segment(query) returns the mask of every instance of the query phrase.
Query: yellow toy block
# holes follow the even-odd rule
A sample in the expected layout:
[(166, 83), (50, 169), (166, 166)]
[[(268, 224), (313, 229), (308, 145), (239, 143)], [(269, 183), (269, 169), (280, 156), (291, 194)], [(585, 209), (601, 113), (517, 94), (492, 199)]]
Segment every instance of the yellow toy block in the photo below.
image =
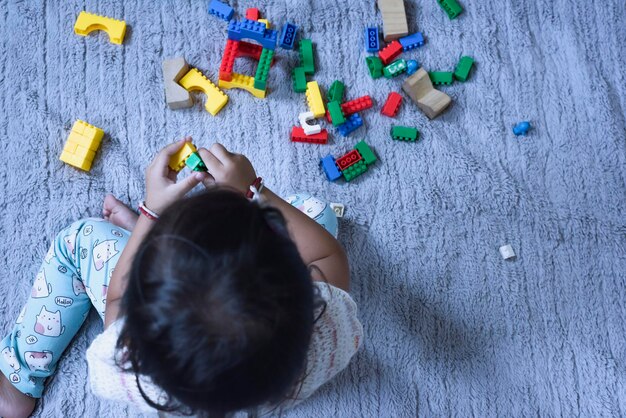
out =
[(104, 136), (104, 131), (81, 120), (77, 120), (74, 124), (63, 149), (60, 160), (66, 163), (86, 171), (90, 170), (92, 162)]
[(270, 25), (271, 26), (268, 20), (266, 19), (258, 19), (258, 22), (264, 23), (266, 27), (266, 29), (270, 29)]
[(122, 44), (126, 30), (126, 23), (123, 21), (82, 11), (78, 16), (74, 28), (75, 33), (82, 36), (86, 36), (93, 31), (98, 30), (104, 30), (109, 36), (110, 42), (114, 44)]
[(184, 88), (189, 91), (202, 91), (207, 97), (205, 108), (210, 114), (215, 115), (225, 106), (228, 101), (228, 96), (225, 94), (200, 72), (199, 70), (193, 68), (181, 78), (178, 83)]
[(192, 153), (197, 152), (197, 149), (192, 143), (186, 142), (180, 150), (170, 158), (168, 166), (173, 170), (177, 172), (181, 170), (185, 167), (185, 163), (187, 159)]
[(306, 93), (307, 102), (310, 110), (313, 114), (315, 118), (319, 118), (325, 116), (325, 109), (320, 90), (318, 83), (316, 81), (312, 81), (307, 83)]
[(60, 160), (66, 163), (75, 167), (86, 171), (90, 170), (92, 164), (92, 160), (88, 160), (82, 159), (75, 155), (67, 152), (63, 151), (60, 157)]
[(218, 83), (219, 86), (225, 89), (239, 88), (245, 90), (249, 92), (258, 98), (265, 98), (266, 94), (265, 90), (258, 89), (254, 87), (254, 78), (243, 74), (233, 73), (231, 81), (227, 81), (220, 79)]

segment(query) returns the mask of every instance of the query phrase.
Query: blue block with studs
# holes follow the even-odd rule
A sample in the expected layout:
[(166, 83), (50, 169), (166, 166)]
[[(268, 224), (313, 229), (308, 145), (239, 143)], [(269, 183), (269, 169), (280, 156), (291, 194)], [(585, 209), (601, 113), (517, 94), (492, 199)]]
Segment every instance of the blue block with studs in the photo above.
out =
[(267, 29), (265, 23), (246, 19), (244, 20), (240, 22), (233, 20), (230, 21), (228, 28), (228, 39), (236, 41), (240, 41), (246, 39), (251, 39), (257, 41), (262, 47), (273, 51), (276, 47), (277, 39), (277, 33), (275, 30)]
[(298, 26), (297, 26), (288, 22), (283, 26), (280, 37), (279, 46), (284, 49), (292, 50), (294, 47)]
[(234, 9), (228, 5), (218, 0), (211, 0), (208, 7), (208, 13), (226, 21), (230, 21), (232, 18), (234, 13)]
[(418, 32), (398, 39), (403, 48), (403, 51), (408, 51), (424, 45), (424, 38), (422, 32)]
[(380, 49), (379, 32), (377, 27), (367, 27), (365, 30), (365, 48), (367, 52), (378, 52)]

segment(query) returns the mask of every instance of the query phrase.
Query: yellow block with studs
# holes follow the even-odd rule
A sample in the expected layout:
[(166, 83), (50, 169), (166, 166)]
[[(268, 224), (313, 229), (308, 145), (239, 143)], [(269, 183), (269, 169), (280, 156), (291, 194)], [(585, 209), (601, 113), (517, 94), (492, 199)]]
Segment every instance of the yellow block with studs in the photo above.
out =
[(258, 89), (254, 87), (254, 78), (243, 74), (233, 73), (231, 81), (227, 81), (220, 79), (218, 85), (223, 88), (227, 89), (238, 88), (243, 89), (249, 92), (258, 98), (265, 98), (266, 94), (265, 90)]
[(206, 96), (205, 108), (210, 114), (215, 116), (226, 104), (228, 101), (228, 96), (225, 94), (197, 69), (193, 68), (177, 82), (188, 91), (202, 91)]
[(171, 169), (177, 172), (181, 170), (185, 167), (185, 163), (187, 159), (192, 153), (197, 152), (197, 149), (192, 143), (186, 142), (180, 150), (171, 157), (168, 164)]
[(126, 23), (123, 21), (82, 11), (78, 16), (74, 26), (75, 33), (82, 36), (86, 36), (93, 31), (102, 30), (106, 32), (109, 36), (110, 42), (114, 44), (122, 44), (126, 30)]
[(258, 22), (264, 23), (266, 27), (266, 29), (270, 29), (270, 25), (271, 26), (268, 20), (266, 19), (258, 19)]
[(77, 120), (74, 124), (63, 149), (60, 160), (68, 164), (83, 170), (89, 171), (96, 153), (101, 143), (104, 134), (103, 130), (87, 123), (81, 120)]
[(306, 92), (306, 97), (308, 105), (310, 110), (313, 114), (315, 118), (319, 118), (325, 116), (325, 109), (320, 90), (318, 83), (316, 81), (312, 81), (307, 83)]

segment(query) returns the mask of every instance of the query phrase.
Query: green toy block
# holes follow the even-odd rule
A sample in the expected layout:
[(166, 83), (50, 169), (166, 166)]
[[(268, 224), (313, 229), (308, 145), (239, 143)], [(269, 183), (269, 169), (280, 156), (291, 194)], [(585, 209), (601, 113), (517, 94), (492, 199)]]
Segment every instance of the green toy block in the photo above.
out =
[(345, 89), (345, 84), (338, 80), (335, 80), (331, 85), (328, 91), (327, 97), (329, 102), (337, 101), (342, 103)]
[(448, 15), (450, 20), (455, 19), (463, 10), (463, 9), (456, 0), (436, 0), (441, 7)]
[(454, 74), (455, 79), (462, 82), (466, 81), (473, 66), (474, 61), (471, 57), (467, 56), (463, 56), (459, 61), (456, 67)]
[(342, 173), (346, 181), (350, 181), (367, 171), (367, 167), (364, 160), (357, 161), (358, 162), (343, 170)]
[(383, 74), (385, 78), (390, 79), (399, 75), (407, 70), (407, 64), (406, 60), (402, 59), (397, 59), (399, 60), (394, 61), (390, 64), (384, 67)]
[(332, 101), (327, 104), (327, 108), (331, 118), (333, 126), (337, 126), (343, 124), (346, 120), (344, 115), (342, 111), (340, 103), (337, 101)]
[(197, 152), (193, 152), (186, 160), (185, 163), (187, 167), (194, 171), (207, 171), (207, 168), (201, 158)]
[(379, 78), (383, 76), (383, 65), (382, 61), (379, 57), (373, 56), (366, 57), (366, 61), (369, 73), (372, 78), (375, 79)]
[(313, 45), (311, 39), (301, 39), (299, 44), (299, 48), (300, 64), (304, 68), (305, 74), (313, 74), (315, 71), (313, 51)]
[(429, 72), (429, 76), (431, 81), (434, 85), (443, 85), (441, 84), (449, 85), (453, 83), (453, 73), (451, 72)]
[(419, 131), (415, 128), (408, 127), (402, 126), (394, 126), (391, 131), (391, 135), (394, 140), (401, 140), (410, 142), (414, 142), (418, 139), (419, 135)]
[(304, 68), (300, 67), (293, 68), (293, 88), (295, 92), (302, 93), (306, 92), (306, 88), (307, 82), (305, 73)]
[(364, 140), (362, 140), (358, 143), (357, 143), (354, 149), (357, 150), (363, 159), (366, 165), (368, 166), (372, 164), (378, 160), (374, 153)]
[(254, 88), (264, 90), (266, 89), (267, 78), (269, 73), (270, 67), (274, 54), (274, 50), (263, 48), (261, 53), (256, 72), (254, 80)]

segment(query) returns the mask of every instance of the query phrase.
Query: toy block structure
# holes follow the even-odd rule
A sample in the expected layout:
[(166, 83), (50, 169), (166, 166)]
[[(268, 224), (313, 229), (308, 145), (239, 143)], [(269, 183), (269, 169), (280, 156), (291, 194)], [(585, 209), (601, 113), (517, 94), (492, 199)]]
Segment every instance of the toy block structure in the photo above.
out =
[(197, 152), (193, 152), (185, 161), (185, 165), (191, 169), (193, 171), (208, 171), (206, 166)]
[(275, 30), (267, 29), (264, 23), (247, 19), (245, 19), (240, 22), (233, 20), (230, 21), (228, 28), (228, 39), (239, 41), (246, 39), (251, 39), (259, 43), (264, 48), (271, 49), (271, 50), (275, 49), (277, 40), (277, 34)]
[(390, 117), (394, 117), (396, 116), (402, 102), (402, 97), (399, 93), (395, 92), (390, 92), (384, 105), (381, 110), (381, 114)]
[(254, 87), (255, 82), (254, 78), (249, 76), (237, 73), (233, 73), (231, 81), (222, 80), (220, 79), (217, 86), (227, 89), (234, 89), (234, 88), (246, 90), (258, 98), (265, 98), (266, 94), (266, 90), (258, 89)]
[(394, 126), (391, 130), (391, 135), (392, 139), (396, 140), (400, 140), (410, 142), (414, 142), (418, 139), (419, 135), (419, 131), (415, 128), (408, 127), (402, 126)]
[(440, 6), (447, 14), (450, 20), (452, 20), (459, 16), (462, 13), (463, 9), (456, 0), (436, 0)]
[(455, 69), (454, 74), (454, 78), (459, 81), (464, 82), (466, 81), (473, 66), (474, 61), (471, 57), (467, 56), (462, 56), (459, 61)]
[(451, 98), (444, 93), (434, 88), (427, 72), (422, 67), (414, 74), (406, 79), (403, 84), (402, 88), (424, 113), (431, 119), (433, 119), (443, 112), (451, 103)]
[(387, 65), (397, 58), (403, 51), (403, 48), (399, 41), (394, 40), (379, 52), (379, 57), (384, 65)]
[(378, 7), (381, 12), (383, 21), (383, 33), (385, 42), (389, 42), (404, 36), (408, 35), (408, 27), (406, 14), (404, 4), (404, 0), (377, 0)]
[(334, 181), (343, 176), (346, 181), (350, 181), (367, 171), (369, 166), (375, 163), (377, 159), (374, 153), (371, 149), (364, 141), (360, 141), (353, 149), (344, 155), (336, 159), (330, 154), (321, 159), (320, 164), (325, 174), (329, 181)]
[(373, 102), (370, 96), (366, 95), (341, 104), (341, 109), (344, 115), (350, 115), (370, 108), (373, 106)]
[(403, 37), (398, 40), (402, 46), (404, 51), (408, 51), (424, 45), (425, 41), (422, 33), (417, 31), (416, 33)]
[(291, 23), (287, 22), (283, 27), (280, 35), (279, 46), (284, 49), (292, 50), (294, 48), (298, 26)]
[(337, 101), (332, 101), (327, 104), (329, 117), (331, 120), (333, 125), (336, 126), (340, 125), (346, 122), (345, 116), (342, 111), (340, 103)]
[(234, 62), (238, 55), (239, 47), (239, 41), (236, 41), (228, 39), (224, 51), (219, 71), (219, 79), (222, 80), (231, 81), (234, 64)]
[(179, 84), (188, 91), (202, 91), (206, 96), (205, 108), (210, 114), (214, 116), (225, 106), (228, 101), (228, 96), (224, 93), (202, 74), (199, 70), (193, 68), (179, 80)]
[(306, 135), (302, 127), (293, 126), (291, 134), (291, 141), (294, 142), (312, 143), (317, 144), (327, 144), (328, 140), (328, 133), (326, 129), (323, 129), (319, 132), (315, 134)]
[(170, 169), (177, 172), (181, 170), (185, 167), (187, 159), (193, 154), (197, 153), (197, 149), (191, 142), (186, 142), (181, 148), (181, 149), (174, 154), (170, 159), (168, 165)]
[(162, 66), (166, 102), (170, 109), (176, 110), (193, 106), (193, 99), (190, 93), (177, 82), (189, 71), (189, 67), (186, 61), (183, 57), (175, 57), (177, 58), (168, 59), (163, 61)]
[(104, 134), (103, 130), (87, 123), (81, 120), (77, 120), (73, 125), (60, 156), (60, 160), (66, 163), (82, 170), (89, 171), (92, 165), (95, 154), (101, 143)]
[(258, 19), (257, 21), (264, 24), (266, 29), (270, 29), (271, 25), (269, 21), (266, 19)]
[(339, 102), (343, 101), (344, 91), (345, 93), (345, 87), (344, 83), (336, 79), (331, 85), (328, 91), (327, 98), (329, 102), (335, 101)]
[(273, 58), (274, 54), (274, 50), (270, 50), (264, 48), (261, 54), (257, 67), (256, 73), (254, 79), (254, 88), (259, 89), (265, 91), (266, 89), (267, 80), (270, 68)]
[(367, 27), (364, 32), (365, 38), (365, 50), (368, 52), (378, 52), (380, 49), (379, 32), (377, 27)]
[(374, 79), (379, 78), (383, 76), (383, 64), (381, 59), (377, 57), (371, 56), (366, 57), (366, 62), (370, 76)]
[(314, 120), (315, 118), (312, 112), (303, 112), (299, 114), (299, 122), (303, 131), (305, 135), (311, 135), (318, 134), (322, 129), (319, 124), (311, 125), (307, 122)]
[(110, 42), (114, 44), (122, 44), (123, 42), (126, 30), (126, 23), (123, 21), (82, 11), (81, 11), (78, 16), (74, 26), (74, 31), (77, 35), (86, 36), (90, 33), (97, 30), (103, 30), (108, 34)]
[(386, 66), (383, 70), (383, 74), (385, 78), (390, 79), (397, 76), (401, 74), (407, 70), (407, 62), (403, 59), (399, 59)]
[(434, 85), (451, 85), (453, 82), (453, 73), (451, 72), (429, 72), (429, 76), (431, 81)]
[(230, 21), (234, 14), (233, 8), (226, 4), (218, 0), (210, 0), (208, 7), (208, 13), (226, 21)]
[(248, 8), (246, 11), (245, 19), (252, 20), (256, 21), (259, 20), (260, 16), (260, 13), (258, 8)]
[(302, 39), (299, 43), (299, 50), (300, 66), (303, 67), (306, 74), (313, 74), (315, 71), (314, 59), (313, 50), (313, 45), (311, 39)]
[(305, 92), (307, 100), (308, 105), (310, 110), (316, 118), (323, 117), (325, 113), (324, 103), (323, 102), (320, 89), (318, 84), (315, 80), (307, 83), (306, 92)]
[(295, 67), (292, 72), (293, 78), (293, 88), (295, 92), (301, 93), (306, 92), (307, 86), (306, 74), (303, 67)]
[(259, 62), (263, 49), (260, 45), (254, 44), (244, 41), (234, 41), (239, 42), (237, 52), (237, 58), (242, 57), (246, 57), (251, 58)]
[(361, 117), (356, 113), (349, 116), (346, 121), (342, 124), (337, 126), (337, 129), (342, 136), (346, 137), (357, 129), (363, 125), (363, 121)]

